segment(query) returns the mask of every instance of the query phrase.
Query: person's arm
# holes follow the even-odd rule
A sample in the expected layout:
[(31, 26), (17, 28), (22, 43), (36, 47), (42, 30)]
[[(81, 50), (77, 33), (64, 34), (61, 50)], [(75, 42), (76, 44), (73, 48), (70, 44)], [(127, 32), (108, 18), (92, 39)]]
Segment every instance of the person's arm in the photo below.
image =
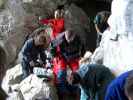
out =
[(21, 52), (23, 56), (23, 59), (28, 62), (32, 61), (31, 55), (30, 51), (31, 53), (31, 49), (33, 45), (33, 44), (31, 40), (27, 40), (22, 48), (22, 51)]
[(39, 22), (42, 24), (48, 24), (49, 22), (49, 20), (47, 19), (41, 19)]
[(38, 22), (40, 22), (40, 24), (44, 24), (49, 25), (52, 27), (54, 23), (54, 20), (50, 19), (42, 19)]
[(88, 64), (81, 64), (80, 67), (77, 72), (82, 79), (85, 77), (86, 73), (88, 73), (89, 69)]
[(83, 57), (85, 53), (86, 52), (84, 43), (83, 42), (79, 36), (76, 38), (78, 38), (78, 42), (80, 51), (80, 56)]
[(42, 49), (40, 51), (40, 59), (44, 65), (46, 62), (46, 56), (45, 51), (46, 50)]
[[(108, 85), (108, 87), (106, 91), (104, 100), (121, 100), (119, 99), (120, 95), (118, 97), (119, 91), (117, 84), (113, 81)], [(123, 98), (123, 100), (124, 100), (124, 99)]]

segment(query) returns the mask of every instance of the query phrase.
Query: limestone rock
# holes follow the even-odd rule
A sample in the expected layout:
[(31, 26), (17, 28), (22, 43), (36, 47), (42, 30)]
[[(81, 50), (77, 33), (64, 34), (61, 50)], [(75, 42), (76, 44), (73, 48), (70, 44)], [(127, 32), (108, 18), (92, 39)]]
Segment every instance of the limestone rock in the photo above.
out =
[(16, 85), (14, 84), (19, 84), (20, 83), (22, 79), (22, 73), (23, 75), (22, 70), (22, 68), (20, 64), (19, 64), (14, 67), (8, 70), (7, 71), (5, 77), (3, 78), (2, 85), (3, 90), (8, 94), (9, 93), (12, 91), (11, 88), (12, 90), (12, 86)]
[(18, 92), (13, 91), (15, 92), (9, 94), (9, 97), (5, 100), (24, 100), (21, 92), (20, 91)]
[(90, 30), (90, 19), (89, 18), (83, 10), (75, 5), (76, 4), (71, 4), (65, 12), (65, 27), (66, 29), (71, 27), (72, 28), (73, 28), (75, 33), (76, 33), (80, 36), (82, 41), (84, 42), (82, 43), (85, 43), (87, 39), (86, 36), (88, 32), (89, 34)]
[(19, 64), (14, 67), (8, 70), (7, 71), (2, 83), (2, 87), (3, 89), (8, 95), (9, 96), (7, 100), (35, 100), (37, 99), (42, 100), (47, 99), (54, 100), (58, 100), (57, 93), (57, 92), (54, 85), (53, 80), (53, 74), (50, 69), (48, 71), (47, 69), (47, 74), (50, 78), (51, 76), (51, 81), (44, 80), (46, 79), (44, 78), (40, 78), (38, 77), (34, 74), (32, 74), (26, 78), (27, 79), (22, 80), (22, 66)]
[(39, 78), (35, 75), (31, 75), (28, 77), (20, 83), (20, 89), (24, 98), (24, 100), (35, 100), (37, 99), (42, 100), (47, 99), (54, 100), (58, 100), (56, 93), (55, 87), (49, 82), (47, 82), (43, 81), (43, 78)]

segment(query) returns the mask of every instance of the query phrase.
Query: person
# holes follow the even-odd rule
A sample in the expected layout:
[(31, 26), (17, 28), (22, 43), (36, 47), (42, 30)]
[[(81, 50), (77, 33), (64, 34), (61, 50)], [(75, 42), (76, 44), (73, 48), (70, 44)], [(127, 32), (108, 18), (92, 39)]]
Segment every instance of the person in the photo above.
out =
[(81, 91), (80, 100), (104, 100), (104, 98), (108, 84), (114, 79), (114, 75), (112, 73), (108, 68), (103, 65), (98, 64), (94, 64), (84, 63), (86, 64), (81, 64), (79, 70), (75, 72), (71, 75), (71, 77), (69, 81), (70, 84), (79, 84), (81, 89)]
[(97, 34), (97, 42), (96, 40), (97, 45), (96, 43), (97, 47), (98, 47), (101, 40), (102, 34), (109, 26), (107, 22), (108, 19), (111, 13), (108, 11), (102, 11), (97, 13), (95, 18), (94, 21), (95, 27)]
[[(93, 54), (92, 59), (94, 63), (97, 63), (97, 61), (108, 67), (116, 76), (118, 76), (123, 73), (127, 71), (132, 69), (132, 66), (129, 65), (133, 65), (133, 62), (131, 58), (133, 57), (133, 51), (131, 46), (133, 38), (132, 33), (133, 25), (132, 16), (133, 12), (132, 7), (133, 5), (132, 0), (114, 0), (112, 1), (111, 10), (111, 14), (109, 18), (108, 19), (108, 23), (110, 27), (105, 31), (104, 32), (102, 36), (102, 41), (101, 39), (100, 45)], [(127, 49), (122, 49), (125, 48)]]
[(64, 18), (63, 17), (64, 13), (63, 6), (59, 6), (59, 8), (58, 6), (54, 13), (54, 19), (40, 19), (40, 24), (45, 25), (43, 24), (50, 25), (51, 29), (52, 27), (52, 32), (50, 37), (51, 37), (52, 40), (55, 39), (55, 38), (57, 35), (65, 30), (64, 25)]
[[(55, 83), (56, 85), (60, 96), (61, 94), (61, 97), (62, 95), (61, 100), (63, 100), (62, 98), (65, 98), (65, 95), (68, 95), (68, 93), (72, 93), (72, 88), (74, 87), (70, 88), (71, 86), (67, 84), (67, 79), (66, 81), (67, 73), (67, 66), (69, 66), (69, 67), (72, 71), (73, 72), (77, 71), (79, 67), (79, 61), (80, 57), (84, 54), (84, 49), (83, 49), (84, 47), (81, 41), (79, 36), (75, 33), (74, 34), (74, 29), (70, 28), (68, 28), (65, 32), (61, 33), (59, 37), (57, 37), (53, 42), (52, 40), (51, 50), (53, 54), (52, 54), (54, 57), (53, 64), (54, 62), (53, 67), (53, 71), (55, 75), (56, 81), (55, 79)], [(60, 49), (58, 50), (52, 50), (55, 49), (58, 47), (60, 47)], [(77, 97), (78, 99), (78, 94)]]
[(108, 87), (105, 97), (105, 99), (103, 100), (133, 100), (133, 70), (129, 71), (128, 71), (122, 74), (112, 81)]
[[(31, 38), (27, 40), (22, 48), (21, 53), (22, 57), (21, 61), (23, 72), (23, 79), (26, 78), (29, 74), (33, 72), (33, 67), (34, 67), (37, 60), (38, 59), (40, 59), (40, 63), (41, 62), (45, 65), (46, 56), (45, 53), (45, 49), (47, 49), (50, 42), (49, 39), (50, 38), (47, 33), (46, 33), (44, 28), (40, 28), (36, 30), (36, 34)], [(41, 57), (38, 57), (39, 56)]]

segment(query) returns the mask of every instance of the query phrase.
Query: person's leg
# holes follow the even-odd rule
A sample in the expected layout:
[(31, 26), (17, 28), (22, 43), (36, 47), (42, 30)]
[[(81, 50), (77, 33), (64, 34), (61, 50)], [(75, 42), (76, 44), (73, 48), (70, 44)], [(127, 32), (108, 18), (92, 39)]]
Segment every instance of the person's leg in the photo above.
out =
[(66, 76), (66, 70), (60, 70), (57, 75), (57, 84), (56, 84), (59, 95), (60, 100), (67, 100), (65, 98), (67, 97), (68, 93), (67, 87)]
[(65, 100), (66, 98), (67, 90), (66, 85), (67, 87), (66, 83), (67, 85), (66, 76), (66, 63), (64, 59), (60, 57), (55, 57), (53, 62), (54, 68), (53, 69), (55, 76), (55, 85), (56, 85), (59, 97), (59, 100)]
[(80, 100), (89, 100), (89, 96), (87, 95), (82, 87), (80, 87), (81, 91)]
[(72, 72), (76, 72), (79, 68), (79, 59), (77, 58), (78, 59), (73, 59), (69, 61), (69, 67), (71, 68)]
[(66, 70), (66, 63), (64, 59), (60, 57), (56, 56), (53, 60), (53, 70), (55, 77), (55, 83), (59, 82), (58, 81), (58, 78), (57, 77), (60, 70)]
[[(80, 88), (78, 86), (72, 85), (68, 85), (68, 89), (70, 92), (71, 93), (75, 96), (76, 100), (79, 100), (80, 98)], [(69, 64), (70, 69), (71, 67), (72, 73), (77, 71), (79, 68), (79, 59), (73, 59), (68, 62)]]

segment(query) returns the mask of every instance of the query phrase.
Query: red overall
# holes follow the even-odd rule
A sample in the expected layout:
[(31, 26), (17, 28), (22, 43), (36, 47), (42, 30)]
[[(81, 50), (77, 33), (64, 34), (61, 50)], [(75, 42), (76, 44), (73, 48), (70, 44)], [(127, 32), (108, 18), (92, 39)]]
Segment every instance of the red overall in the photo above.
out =
[(62, 18), (58, 19), (53, 19), (47, 20), (49, 19), (44, 19), (40, 20), (40, 23), (43, 24), (50, 24), (50, 26), (51, 26), (53, 31), (51, 35), (51, 39), (53, 39), (60, 33), (64, 31), (64, 19)]

